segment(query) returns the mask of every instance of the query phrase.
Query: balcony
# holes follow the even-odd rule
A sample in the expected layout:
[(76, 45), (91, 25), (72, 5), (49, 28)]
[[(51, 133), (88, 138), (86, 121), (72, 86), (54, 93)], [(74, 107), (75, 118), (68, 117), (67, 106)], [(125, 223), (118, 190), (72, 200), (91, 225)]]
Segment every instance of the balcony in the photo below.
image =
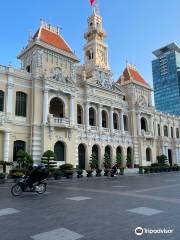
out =
[(153, 137), (153, 133), (150, 131), (146, 131), (142, 130), (141, 133), (142, 136), (147, 139), (152, 139)]
[(70, 122), (69, 118), (59, 118), (55, 117), (51, 114), (49, 114), (49, 122), (50, 126), (65, 128), (70, 128)]
[(109, 134), (110, 133), (110, 129), (108, 128), (102, 128), (102, 133), (105, 134)]
[(98, 131), (98, 127), (94, 126), (89, 126), (90, 131), (97, 132)]

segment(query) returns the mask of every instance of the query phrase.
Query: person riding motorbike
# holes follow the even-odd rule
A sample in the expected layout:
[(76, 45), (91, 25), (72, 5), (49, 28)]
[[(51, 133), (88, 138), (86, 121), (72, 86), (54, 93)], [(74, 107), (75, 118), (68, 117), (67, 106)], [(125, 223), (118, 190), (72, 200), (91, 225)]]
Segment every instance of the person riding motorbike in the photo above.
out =
[(40, 181), (41, 181), (47, 177), (45, 174), (45, 168), (44, 164), (40, 164), (38, 165), (34, 165), (34, 169), (33, 167), (32, 171), (29, 172), (29, 176), (27, 175), (28, 178), (26, 182), (28, 187), (31, 189), (33, 186), (33, 184), (37, 182), (40, 183)]
[(111, 175), (112, 177), (116, 176), (117, 172), (117, 166), (114, 164), (112, 167), (111, 171)]

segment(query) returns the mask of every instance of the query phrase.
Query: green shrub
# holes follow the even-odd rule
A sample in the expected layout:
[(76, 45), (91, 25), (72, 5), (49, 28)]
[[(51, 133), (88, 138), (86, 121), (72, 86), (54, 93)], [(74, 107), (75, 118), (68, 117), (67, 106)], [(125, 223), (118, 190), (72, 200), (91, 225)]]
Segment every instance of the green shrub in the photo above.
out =
[(56, 156), (54, 152), (50, 150), (48, 150), (45, 152), (44, 153), (41, 159), (42, 159), (41, 162), (47, 167), (48, 171), (52, 171), (50, 170), (53, 169), (57, 167)]
[(97, 157), (95, 153), (92, 153), (91, 157), (90, 158), (89, 164), (91, 169), (97, 169), (98, 167), (98, 161)]
[(19, 164), (19, 168), (26, 168), (26, 169), (33, 164), (33, 162), (32, 158), (28, 153), (23, 150), (19, 150), (16, 155), (17, 159), (17, 163)]
[(64, 172), (64, 171), (69, 170), (73, 170), (73, 165), (71, 164), (64, 164), (60, 166), (59, 169)]

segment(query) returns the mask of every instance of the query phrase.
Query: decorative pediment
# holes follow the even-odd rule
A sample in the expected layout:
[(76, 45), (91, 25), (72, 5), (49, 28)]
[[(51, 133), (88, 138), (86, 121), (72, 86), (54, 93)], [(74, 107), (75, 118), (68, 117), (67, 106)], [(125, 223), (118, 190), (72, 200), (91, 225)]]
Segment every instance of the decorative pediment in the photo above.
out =
[(100, 86), (108, 89), (112, 89), (112, 81), (111, 74), (109, 73), (98, 70), (98, 72), (97, 70), (94, 74), (94, 77), (96, 81), (96, 83)]

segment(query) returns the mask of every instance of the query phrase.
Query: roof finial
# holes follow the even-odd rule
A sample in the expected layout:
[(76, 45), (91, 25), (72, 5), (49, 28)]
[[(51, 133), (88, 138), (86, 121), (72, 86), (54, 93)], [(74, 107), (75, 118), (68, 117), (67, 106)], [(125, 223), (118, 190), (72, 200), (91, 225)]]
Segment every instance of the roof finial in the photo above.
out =
[(97, 0), (95, 0), (93, 6), (93, 13), (96, 15), (100, 15), (99, 6), (99, 1)]

